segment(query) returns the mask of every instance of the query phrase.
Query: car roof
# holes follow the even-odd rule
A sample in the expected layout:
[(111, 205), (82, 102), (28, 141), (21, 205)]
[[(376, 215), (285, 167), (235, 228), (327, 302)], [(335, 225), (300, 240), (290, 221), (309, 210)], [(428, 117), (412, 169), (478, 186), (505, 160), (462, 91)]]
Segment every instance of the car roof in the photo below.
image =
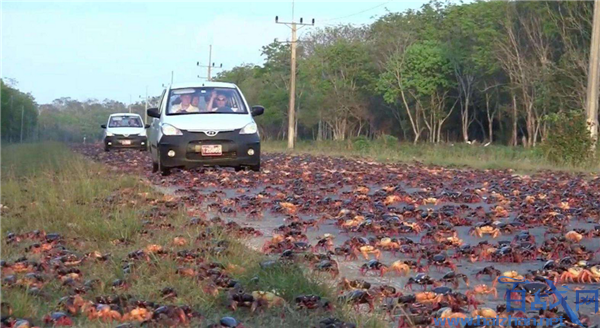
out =
[(138, 114), (134, 113), (114, 113), (109, 116), (109, 117), (118, 116), (136, 116), (141, 118), (142, 117)]
[(207, 87), (211, 87), (232, 88), (236, 88), (236, 85), (232, 83), (222, 82), (189, 82), (187, 83), (180, 83), (174, 84), (170, 86), (171, 89), (190, 88)]

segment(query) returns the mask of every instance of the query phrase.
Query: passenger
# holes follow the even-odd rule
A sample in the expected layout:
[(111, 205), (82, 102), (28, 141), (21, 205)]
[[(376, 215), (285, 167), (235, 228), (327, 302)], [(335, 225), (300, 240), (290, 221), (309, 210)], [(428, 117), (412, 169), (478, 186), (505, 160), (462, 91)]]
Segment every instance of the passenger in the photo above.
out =
[(137, 119), (133, 118), (130, 118), (128, 121), (128, 126), (131, 127), (139, 127), (139, 125)]
[[(191, 101), (192, 106), (197, 107), (201, 112), (205, 112), (207, 111), (206, 108), (202, 107), (201, 109), (199, 102), (200, 96), (198, 95), (194, 95), (192, 98), (192, 103)], [(206, 102), (205, 103), (206, 105)]]
[(198, 107), (193, 106), (191, 103), (192, 96), (189, 94), (182, 94), (180, 97), (181, 103), (173, 106), (171, 109), (171, 113), (182, 113), (199, 112), (199, 111)]
[[(227, 112), (233, 112), (232, 108), (228, 106), (228, 100), (226, 95), (218, 93), (215, 91), (213, 91), (207, 107), (208, 108), (212, 111)], [(213, 103), (215, 104), (213, 107)]]

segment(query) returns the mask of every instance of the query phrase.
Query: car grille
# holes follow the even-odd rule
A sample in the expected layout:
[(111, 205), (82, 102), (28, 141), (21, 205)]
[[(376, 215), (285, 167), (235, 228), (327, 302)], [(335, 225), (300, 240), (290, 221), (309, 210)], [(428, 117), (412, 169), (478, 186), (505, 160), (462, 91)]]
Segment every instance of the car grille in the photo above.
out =
[[(191, 160), (206, 160), (206, 161), (222, 159), (233, 159), (237, 158), (238, 147), (232, 139), (236, 133), (240, 131), (223, 131), (212, 137), (208, 137), (204, 132), (193, 132), (193, 140), (188, 143), (186, 147), (186, 157)], [(204, 145), (221, 145), (222, 149), (222, 155), (218, 156), (204, 156), (195, 150), (197, 146), (201, 146)]]

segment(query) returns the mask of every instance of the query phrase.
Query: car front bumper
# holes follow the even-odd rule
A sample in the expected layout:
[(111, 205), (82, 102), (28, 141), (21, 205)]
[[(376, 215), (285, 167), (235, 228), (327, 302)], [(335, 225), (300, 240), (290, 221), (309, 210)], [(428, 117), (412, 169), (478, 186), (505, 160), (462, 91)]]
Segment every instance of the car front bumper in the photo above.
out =
[[(163, 167), (180, 167), (191, 168), (205, 166), (219, 166), (224, 167), (251, 166), (260, 164), (260, 139), (258, 134), (247, 135), (238, 133), (240, 130), (225, 132), (219, 132), (216, 136), (210, 137), (202, 132), (194, 132), (182, 131), (183, 135), (175, 136), (162, 136), (158, 146), (160, 153), (160, 160)], [(202, 145), (221, 145), (222, 151), (222, 155), (216, 156), (203, 156), (200, 150)], [(251, 156), (248, 153), (251, 148), (253, 152)], [(173, 156), (169, 156), (170, 151), (174, 152)]]
[(147, 145), (147, 136), (130, 136), (126, 137), (121, 135), (115, 135), (113, 136), (106, 136), (104, 140), (105, 147), (110, 148), (127, 148), (146, 149)]

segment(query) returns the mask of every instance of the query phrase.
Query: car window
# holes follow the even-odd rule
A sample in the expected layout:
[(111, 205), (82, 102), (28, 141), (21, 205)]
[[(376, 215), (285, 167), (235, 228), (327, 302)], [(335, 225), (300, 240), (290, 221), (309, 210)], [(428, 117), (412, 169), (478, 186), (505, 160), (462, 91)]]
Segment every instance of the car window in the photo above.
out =
[(204, 87), (197, 88), (183, 88), (171, 90), (168, 97), (167, 106), (167, 115), (192, 114), (221, 114), (225, 113), (234, 114), (247, 114), (248, 112), (242, 100), (241, 96), (237, 90), (232, 88)]
[(110, 118), (109, 127), (112, 128), (117, 128), (121, 127), (126, 128), (137, 128), (144, 127), (140, 118), (136, 116), (114, 116)]

